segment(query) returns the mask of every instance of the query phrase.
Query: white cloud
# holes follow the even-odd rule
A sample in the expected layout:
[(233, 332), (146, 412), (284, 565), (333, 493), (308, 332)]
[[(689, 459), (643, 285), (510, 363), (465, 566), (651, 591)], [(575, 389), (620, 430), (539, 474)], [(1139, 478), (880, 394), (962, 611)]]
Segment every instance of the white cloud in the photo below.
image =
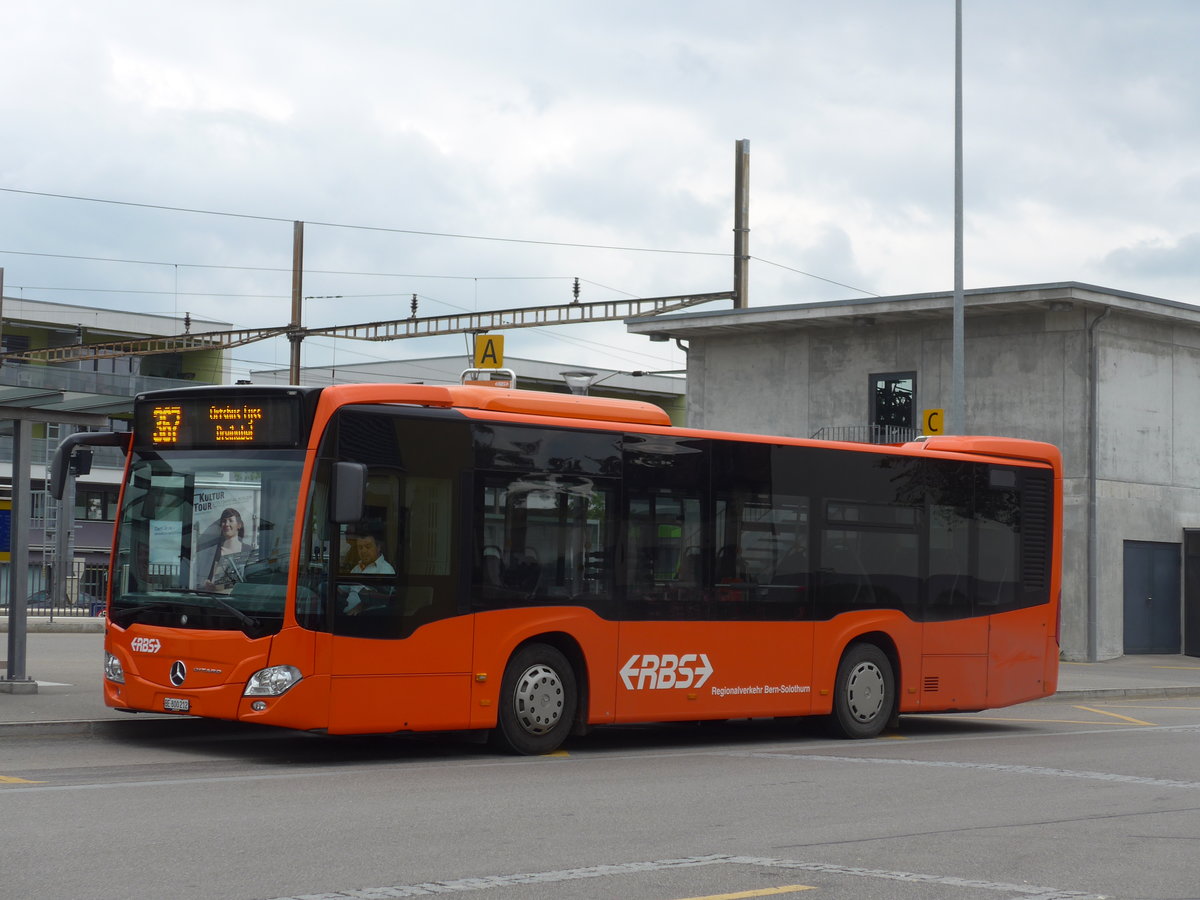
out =
[(117, 104), (139, 106), (152, 113), (172, 111), (180, 113), (243, 114), (281, 123), (287, 121), (293, 113), (293, 107), (287, 98), (275, 91), (249, 85), (225, 72), (200, 72), (174, 63), (137, 54), (114, 50), (112, 64), (111, 96)]
[[(305, 293), (343, 298), (309, 303), (314, 322), (365, 321), (407, 313), (410, 293), (420, 293), (422, 313), (562, 302), (577, 275), (588, 299), (730, 288), (729, 258), (562, 247), (554, 243), (731, 252), (734, 140), (751, 139), (751, 253), (839, 283), (883, 293), (945, 289), (952, 276), (953, 5), (945, 0), (833, 4), (820, 0), (752, 0), (737, 7), (711, 0), (668, 0), (573, 6), (536, 0), (502, 6), (477, 0), (442, 5), (392, 0), (213, 2), (189, 7), (138, 0), (46, 0), (12, 9), (6, 22), (8, 83), (25, 86), (0, 98), (8, 139), (0, 152), (0, 187), (277, 217), (271, 221), (168, 212), (1, 193), (0, 250), (140, 260), (156, 266), (0, 254), (9, 293), (55, 300), (53, 287), (86, 289), (56, 299), (213, 315), (248, 326), (286, 319), (292, 219), (540, 241), (505, 243), (308, 225)], [(1191, 263), (1200, 180), (1194, 149), (1200, 129), (1200, 6), (1188, 1), (1012, 0), (1003, 4), (964, 4), (966, 263), (970, 286), (1078, 280), (1184, 300), (1198, 295)], [(679, 360), (677, 351), (627, 336), (617, 325), (514, 335), (595, 366), (618, 353)], [(757, 261), (751, 274), (754, 305), (848, 296), (851, 290)], [(430, 355), (433, 341), (320, 349), (312, 354)]]

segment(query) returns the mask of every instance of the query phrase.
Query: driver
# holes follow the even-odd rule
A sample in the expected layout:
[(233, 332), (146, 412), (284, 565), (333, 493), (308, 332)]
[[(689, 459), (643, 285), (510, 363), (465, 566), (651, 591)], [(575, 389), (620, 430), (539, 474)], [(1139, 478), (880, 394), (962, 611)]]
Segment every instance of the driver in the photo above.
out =
[[(382, 555), (383, 540), (380, 529), (359, 524), (354, 530), (347, 530), (346, 538), (351, 549), (343, 561), (343, 570), (350, 574), (395, 575), (395, 569)], [(365, 585), (350, 585), (347, 599), (347, 603), (343, 611), (349, 615), (356, 615), (362, 612), (364, 605), (362, 592), (367, 589)]]

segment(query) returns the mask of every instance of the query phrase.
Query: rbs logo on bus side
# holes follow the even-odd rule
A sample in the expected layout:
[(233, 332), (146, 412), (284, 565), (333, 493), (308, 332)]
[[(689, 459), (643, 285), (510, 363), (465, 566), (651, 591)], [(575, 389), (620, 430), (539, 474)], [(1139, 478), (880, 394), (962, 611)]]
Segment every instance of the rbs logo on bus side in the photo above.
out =
[(708, 680), (714, 670), (706, 654), (687, 653), (680, 656), (672, 654), (634, 654), (618, 672), (627, 690), (651, 690), (699, 688)]

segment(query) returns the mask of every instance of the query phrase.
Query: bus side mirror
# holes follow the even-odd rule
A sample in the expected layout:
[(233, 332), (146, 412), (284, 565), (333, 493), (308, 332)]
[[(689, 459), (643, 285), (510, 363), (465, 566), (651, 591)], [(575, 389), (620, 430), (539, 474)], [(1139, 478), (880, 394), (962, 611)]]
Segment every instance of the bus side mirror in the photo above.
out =
[(364, 517), (367, 474), (367, 467), (360, 463), (342, 461), (334, 463), (331, 488), (330, 509), (330, 520), (338, 524), (348, 524), (360, 521)]
[(70, 472), (72, 475), (79, 476), (90, 474), (92, 468), (93, 456), (93, 450), (79, 447), (74, 453), (70, 463)]
[[(53, 458), (50, 470), (50, 493), (57, 500), (61, 501), (68, 474), (89, 474), (91, 465), (91, 450), (76, 450), (76, 446), (117, 446), (127, 453), (131, 445), (132, 434), (128, 432), (78, 432), (66, 436), (60, 443)], [(76, 460), (72, 459), (74, 453)]]

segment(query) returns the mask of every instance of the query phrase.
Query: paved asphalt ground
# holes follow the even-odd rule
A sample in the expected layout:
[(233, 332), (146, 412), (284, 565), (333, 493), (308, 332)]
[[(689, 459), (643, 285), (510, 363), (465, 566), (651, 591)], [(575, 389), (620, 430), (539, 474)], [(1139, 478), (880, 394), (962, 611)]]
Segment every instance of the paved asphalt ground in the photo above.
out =
[[(117, 721), (134, 722), (149, 717), (119, 712), (105, 706), (100, 692), (103, 645), (102, 620), (94, 618), (29, 619), (26, 649), (26, 676), (37, 684), (36, 692), (7, 692), (7, 662), (0, 662), (0, 736), (88, 732), (95, 723)], [(1058, 696), (1079, 700), (1110, 697), (1149, 697), (1200, 696), (1200, 658), (1177, 655), (1135, 655), (1094, 663), (1061, 663)], [(0, 618), (0, 659), (7, 659), (7, 618)]]

